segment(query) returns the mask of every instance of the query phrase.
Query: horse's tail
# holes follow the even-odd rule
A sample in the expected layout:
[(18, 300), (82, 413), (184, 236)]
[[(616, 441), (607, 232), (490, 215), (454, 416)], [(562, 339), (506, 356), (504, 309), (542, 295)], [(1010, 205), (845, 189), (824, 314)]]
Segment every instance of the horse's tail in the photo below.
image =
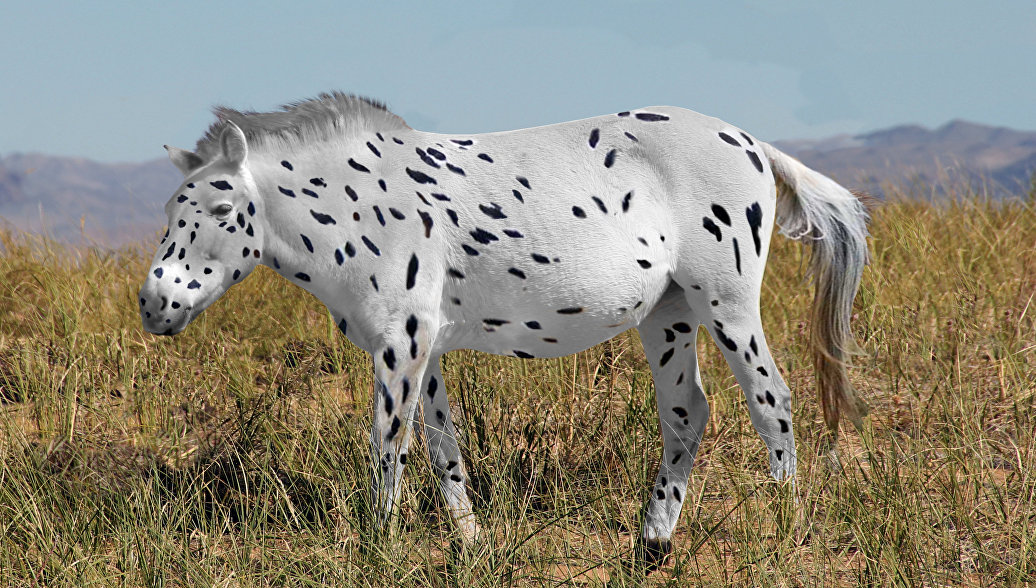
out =
[(778, 186), (777, 223), (785, 236), (811, 244), (811, 253), (808, 270), (815, 288), (812, 310), (811, 339), (818, 392), (824, 418), (831, 435), (832, 450), (837, 439), (839, 417), (844, 414), (859, 430), (869, 408), (855, 393), (849, 381), (846, 366), (849, 356), (859, 351), (850, 329), (853, 301), (858, 290), (863, 268), (868, 263), (867, 234), (868, 214), (863, 200), (866, 196), (854, 194), (828, 177), (805, 166), (799, 161), (764, 143), (761, 148), (768, 158)]

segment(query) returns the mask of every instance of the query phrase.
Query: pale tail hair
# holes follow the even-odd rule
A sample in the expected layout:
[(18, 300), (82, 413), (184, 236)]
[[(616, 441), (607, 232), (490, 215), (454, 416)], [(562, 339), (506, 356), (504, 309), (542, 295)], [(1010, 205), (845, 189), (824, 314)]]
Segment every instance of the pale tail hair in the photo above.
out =
[(864, 266), (868, 263), (867, 230), (868, 215), (864, 202), (865, 196), (854, 194), (831, 179), (767, 144), (761, 144), (762, 150), (768, 158), (778, 186), (777, 223), (783, 235), (810, 245), (811, 249), (808, 271), (815, 288), (812, 310), (811, 339), (817, 388), (825, 422), (830, 432), (831, 450), (837, 438), (840, 416), (845, 416), (859, 429), (868, 411), (866, 403), (857, 396), (849, 381), (846, 365), (851, 355), (859, 352), (850, 328), (853, 302), (859, 287)]

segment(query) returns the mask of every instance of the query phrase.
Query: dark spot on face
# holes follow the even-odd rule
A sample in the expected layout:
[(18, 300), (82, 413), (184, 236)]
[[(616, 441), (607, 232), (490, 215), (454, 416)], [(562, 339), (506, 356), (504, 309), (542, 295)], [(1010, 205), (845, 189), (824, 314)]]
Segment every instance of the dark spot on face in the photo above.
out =
[(446, 163), (446, 168), (450, 171), (454, 173), (462, 176), (466, 176), (466, 175), (463, 169), (451, 163)]
[(584, 309), (581, 307), (571, 307), (569, 308), (563, 308), (556, 311), (558, 314), (567, 315), (577, 314), (582, 313)]
[(513, 195), (518, 201), (523, 203), (524, 201), (522, 194), (516, 189), (513, 189), (512, 192)]
[(628, 111), (617, 112), (617, 116), (622, 117), (628, 117), (630, 114), (630, 112)]
[(161, 278), (163, 274), (164, 273), (162, 268), (156, 268), (153, 272), (156, 278)]
[(341, 249), (335, 249), (334, 254), (335, 260), (338, 265), (342, 265), (345, 259)]
[(776, 406), (775, 405), (775, 399), (771, 392), (767, 389), (765, 392), (765, 399), (766, 403), (772, 407)]
[(455, 139), (451, 139), (451, 142), (461, 146), (470, 146), (474, 143), (473, 142), (472, 140), (464, 139), (466, 140)]
[(633, 194), (632, 190), (624, 196), (622, 203), (622, 209), (624, 213), (629, 210)]
[(238, 280), (239, 277), (241, 273), (239, 269), (235, 269), (234, 274), (233, 272), (232, 278), (234, 281)]
[(508, 269), (508, 273), (509, 273), (521, 279), (526, 279), (526, 274), (521, 270), (517, 268), (512, 267)]
[(724, 132), (721, 132), (717, 135), (725, 142), (733, 146), (741, 147), (741, 145), (736, 139)]
[(596, 196), (592, 196), (591, 198), (595, 203), (601, 212), (607, 214), (608, 212), (607, 208), (604, 203), (600, 198)]
[(780, 449), (776, 449), (775, 452), (776, 459), (779, 461), (782, 461), (784, 451)]
[(361, 172), (368, 173), (371, 171), (368, 168), (361, 164), (355, 161), (354, 159), (350, 158), (347, 163), (354, 169)]
[(534, 330), (539, 330), (542, 328), (539, 322), (537, 321), (528, 321), (524, 323), (527, 328)]
[(438, 380), (433, 375), (429, 381), (427, 391), (429, 398), (434, 398), (438, 388)]
[(624, 132), (625, 136), (629, 139), (635, 142), (639, 142), (639, 141), (636, 136), (631, 133), (627, 131), (628, 132)]
[(480, 255), (480, 252), (467, 244), (460, 245), (467, 255), (472, 256), (476, 256)]
[(682, 407), (675, 407), (671, 410), (680, 418), (686, 418), (688, 415), (687, 410)]
[(582, 208), (577, 206), (572, 206), (572, 214), (577, 218), (581, 219), (586, 218), (586, 213)]
[(369, 276), (369, 280), (373, 288), (376, 292), (380, 291), (378, 283), (375, 275), (373, 274)]
[(379, 179), (378, 181), (379, 187), (384, 191), (382, 192), (387, 192), (387, 187), (386, 183), (384, 179)]
[(484, 153), (478, 153), (478, 158), (493, 164), (494, 161), (488, 154)]
[(457, 269), (450, 267), (452, 268), (448, 268), (447, 273), (450, 276), (457, 279), (464, 279), (465, 275)]
[(513, 229), (504, 229), (504, 234), (512, 238), (522, 238), (525, 236), (521, 232)]
[(502, 319), (489, 318), (487, 319), (483, 319), (482, 321), (485, 325), (492, 326), (500, 326), (504, 325), (509, 324), (510, 321)]
[(675, 333), (671, 330), (667, 328), (664, 328), (665, 340), (668, 343), (675, 341), (676, 337)]
[(295, 277), (301, 281), (306, 282), (310, 282), (310, 277), (306, 273), (300, 272), (295, 273)]
[(531, 189), (531, 187), (529, 181), (524, 177), (520, 176), (516, 176), (516, 180), (523, 186), (527, 189)]
[(668, 348), (661, 356), (659, 362), (660, 367), (663, 367), (670, 361), (674, 354), (675, 350), (674, 348)]
[(280, 161), (281, 165), (290, 171), (293, 171), (293, 167), (291, 163), (287, 161)]
[(778, 419), (778, 421), (780, 428), (780, 432), (783, 433), (788, 433), (790, 429), (788, 421), (787, 421), (783, 419)]
[(256, 211), (255, 207), (253, 202), (250, 201), (247, 207), (247, 211), (250, 216), (254, 216)]
[(182, 203), (188, 200), (188, 199), (185, 195), (181, 195), (176, 199), (177, 203)]
[(683, 381), (685, 376), (684, 372), (681, 372), (678, 377), (675, 383), (677, 386), (681, 385)]
[(304, 234), (300, 234), (301, 239), (303, 243), (310, 253), (314, 253), (314, 249), (310, 239)]
[(745, 133), (744, 132), (740, 132), (740, 134), (747, 142), (750, 146), (754, 144), (753, 140)]
[(347, 241), (343, 248), (345, 252), (349, 257), (353, 257), (356, 255), (356, 251), (354, 247), (351, 243)]
[(692, 327), (688, 323), (682, 322), (677, 322), (672, 325), (673, 329), (681, 333), (686, 334), (692, 332)]
[(752, 352), (757, 356), (758, 356), (758, 349), (756, 341), (753, 334), (750, 339), (749, 346)]
[(536, 253), (531, 254), (532, 259), (538, 263), (543, 264), (549, 264), (550, 262), (549, 257)]
[(313, 198), (319, 198), (318, 194), (307, 188), (302, 188), (301, 190), (303, 194), (304, 194)]
[(643, 112), (635, 113), (635, 116), (638, 120), (650, 122), (654, 122), (665, 121), (669, 120), (669, 117), (665, 115), (652, 113)]
[(201, 284), (196, 280), (192, 280), (188, 283), (187, 288), (190, 289), (196, 289), (200, 288)]
[(615, 161), (617, 153), (616, 149), (611, 149), (606, 155), (604, 162), (605, 167), (608, 168), (612, 167)]
[(231, 185), (226, 181), (224, 180), (219, 180), (214, 182), (210, 182), (210, 185), (215, 188), (222, 191), (231, 190), (233, 189)]
[(442, 201), (448, 201), (452, 200), (446, 195), (441, 193), (434, 193), (434, 192), (430, 195), (437, 200)]
[(382, 358), (386, 366), (390, 370), (394, 370), (396, 365), (396, 358), (394, 350), (392, 347), (389, 347), (383, 351)]
[(279, 186), (278, 185), (278, 190), (283, 194), (286, 196), (290, 197), (295, 198), (296, 196), (292, 190)]
[(370, 142), (366, 142), (367, 146), (371, 152), (375, 155), (380, 158), (381, 156), (380, 151)]
[(661, 500), (660, 501), (665, 499), (665, 493), (663, 490), (659, 489), (656, 492), (656, 496), (657, 500)]
[(703, 227), (708, 231), (714, 235), (718, 241), (722, 241), (722, 233), (719, 227), (711, 218), (707, 217), (703, 217)]
[(372, 208), (375, 213), (376, 217), (379, 222), (381, 226), (385, 226), (386, 222), (384, 217), (380, 209), (376, 204)]
[(589, 146), (592, 148), (596, 148), (600, 137), (600, 133), (598, 128), (594, 128), (591, 132), (589, 138)]
[(346, 193), (353, 202), (358, 201), (358, 196), (355, 190), (350, 186), (346, 185), (344, 189)]
[(640, 266), (644, 269), (648, 269), (652, 267), (652, 265), (648, 260), (638, 259), (637, 261)]
[(768, 373), (766, 369), (762, 366), (760, 366), (756, 368), (756, 369), (758, 373), (765, 377), (768, 377)]

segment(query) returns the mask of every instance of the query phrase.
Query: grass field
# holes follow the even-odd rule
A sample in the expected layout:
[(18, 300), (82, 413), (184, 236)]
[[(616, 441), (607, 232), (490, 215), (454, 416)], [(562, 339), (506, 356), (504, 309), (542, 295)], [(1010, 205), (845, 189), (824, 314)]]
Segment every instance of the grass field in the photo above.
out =
[(634, 330), (571, 358), (525, 361), (460, 351), (447, 356), (443, 370), (461, 427), (478, 514), (491, 540), (463, 554), (450, 549), (454, 538), (424, 452), (412, 451), (400, 509), (391, 532), (375, 540), (367, 504), (370, 358), (339, 336), (321, 303), (262, 267), (175, 338), (158, 338), (141, 331), (135, 295), (146, 273), (153, 243), (118, 251), (74, 249), (6, 231), (0, 238), (0, 586), (539, 585), (543, 584), (836, 586), (843, 585), (1022, 585), (1036, 581), (1036, 213), (1032, 198), (1002, 205), (967, 199), (935, 205), (897, 200), (873, 211), (872, 259), (856, 303), (855, 333), (866, 354), (856, 359), (851, 379), (873, 408), (864, 430), (843, 433), (843, 473), (832, 475), (817, 452), (821, 429), (808, 346), (809, 291), (802, 274), (805, 259), (799, 245), (775, 237), (762, 298), (767, 338), (794, 396), (800, 471), (795, 489), (769, 480), (765, 448), (752, 429), (742, 395), (708, 335), (698, 335), (702, 375), (713, 412), (690, 484), (672, 555), (664, 567), (645, 578), (627, 570), (642, 505), (649, 495), (661, 448), (650, 375)]

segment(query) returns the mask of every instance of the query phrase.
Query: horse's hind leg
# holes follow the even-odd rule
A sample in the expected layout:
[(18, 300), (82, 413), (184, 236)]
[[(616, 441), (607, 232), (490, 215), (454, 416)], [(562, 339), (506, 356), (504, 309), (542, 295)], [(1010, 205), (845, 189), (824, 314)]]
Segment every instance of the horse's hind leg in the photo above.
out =
[(657, 406), (664, 446), (655, 483), (646, 510), (640, 549), (642, 558), (649, 568), (656, 567), (670, 550), (670, 540), (686, 496), (687, 483), (709, 414), (709, 407), (701, 385), (697, 362), (695, 343), (699, 321), (688, 304), (682, 290), (674, 285), (638, 327), (645, 353), (651, 367), (656, 392)]
[[(783, 380), (769, 351), (762, 328), (758, 305), (758, 295), (726, 300), (717, 296), (700, 307), (707, 309), (703, 322), (725, 357), (746, 397), (752, 424), (768, 448), (771, 474), (778, 480), (794, 479), (796, 467), (796, 453), (792, 425), (790, 389)], [(695, 304), (695, 298), (702, 298), (707, 295), (697, 291), (690, 294), (691, 304)]]
[[(423, 422), (425, 442), (433, 470), (440, 480), (440, 486), (451, 515), (463, 538), (469, 542), (476, 538), (478, 531), (477, 522), (472, 512), (470, 500), (466, 491), (465, 482), (467, 477), (457, 438), (456, 431), (451, 418), (448, 398), (440, 368), (439, 357), (434, 357), (429, 360), (421, 385)], [(418, 421), (415, 414), (415, 426)]]

